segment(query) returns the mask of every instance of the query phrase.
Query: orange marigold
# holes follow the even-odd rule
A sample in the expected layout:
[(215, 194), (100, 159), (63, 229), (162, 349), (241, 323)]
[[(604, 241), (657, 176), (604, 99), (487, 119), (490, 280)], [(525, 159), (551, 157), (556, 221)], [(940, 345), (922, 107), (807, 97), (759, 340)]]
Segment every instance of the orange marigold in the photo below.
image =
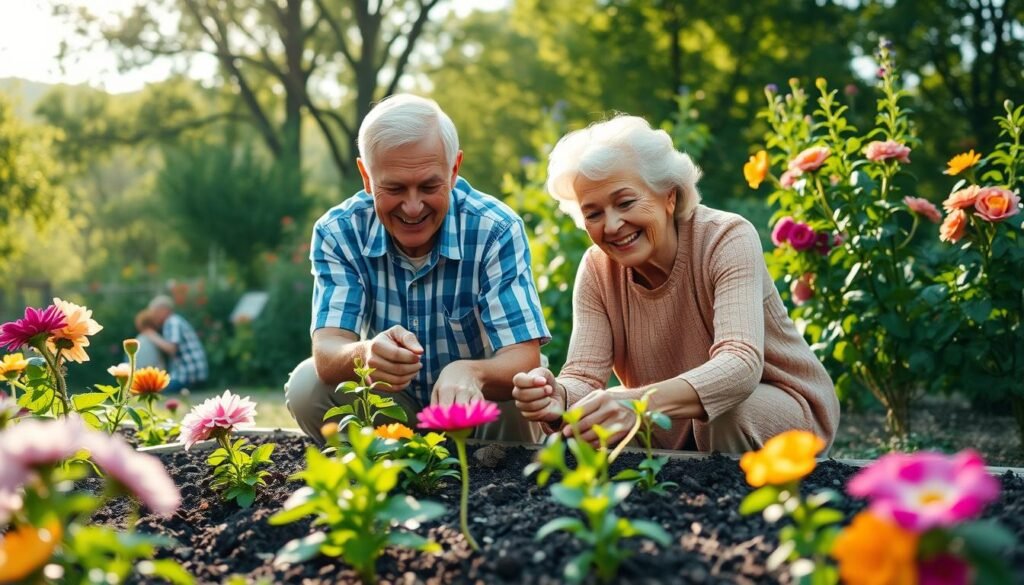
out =
[(10, 531), (0, 537), (0, 583), (24, 582), (30, 576), (46, 564), (62, 537), (62, 529), (60, 523), (52, 519), (44, 528), (39, 529), (31, 525), (24, 525)]
[(838, 561), (841, 582), (847, 585), (915, 585), (917, 581), (917, 566), (916, 562), (918, 539), (916, 534), (866, 512), (860, 512), (836, 539), (831, 555)]
[(414, 433), (410, 428), (400, 423), (395, 423), (387, 425), (381, 425), (375, 428), (375, 433), (378, 437), (386, 439), (395, 439), (393, 440), (413, 438), (412, 437)]
[(165, 371), (155, 367), (146, 367), (136, 371), (132, 383), (131, 392), (138, 395), (158, 393), (165, 389), (170, 382), (170, 375)]
[(801, 479), (813, 470), (816, 465), (815, 455), (825, 447), (825, 441), (810, 432), (799, 430), (787, 431), (769, 439), (761, 450), (744, 453), (739, 464), (746, 474), (747, 482), (753, 487), (760, 487), (767, 484), (774, 485), (782, 485)]
[(944, 174), (954, 176), (973, 166), (979, 162), (982, 155), (976, 152), (972, 149), (967, 152), (958, 154), (951, 158), (947, 163), (948, 167)]

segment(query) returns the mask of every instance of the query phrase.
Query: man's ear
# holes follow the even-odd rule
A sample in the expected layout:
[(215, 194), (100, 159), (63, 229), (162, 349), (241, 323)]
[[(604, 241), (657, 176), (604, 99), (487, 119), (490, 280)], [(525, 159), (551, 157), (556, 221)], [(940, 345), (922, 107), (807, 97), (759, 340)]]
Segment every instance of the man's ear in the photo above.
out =
[(458, 150), (456, 158), (452, 171), (451, 182), (453, 189), (460, 168), (462, 163), (463, 157), (463, 150)]
[(363, 161), (361, 158), (357, 158), (356, 163), (362, 179), (364, 187), (364, 189), (367, 193), (372, 195), (372, 186), (369, 174)]

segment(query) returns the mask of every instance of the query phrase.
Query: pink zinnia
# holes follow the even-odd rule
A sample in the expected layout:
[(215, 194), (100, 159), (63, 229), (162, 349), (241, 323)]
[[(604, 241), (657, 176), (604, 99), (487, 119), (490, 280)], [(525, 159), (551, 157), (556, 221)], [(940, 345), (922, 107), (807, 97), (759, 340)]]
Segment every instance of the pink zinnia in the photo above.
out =
[(419, 428), (450, 432), (468, 429), (497, 420), (501, 414), (497, 404), (486, 400), (479, 400), (464, 404), (456, 403), (447, 406), (435, 405), (425, 408), (418, 413)]
[(181, 500), (180, 492), (169, 476), (161, 461), (153, 456), (137, 452), (121, 439), (94, 432), (88, 434), (87, 445), (91, 454), (91, 459), (112, 479), (136, 496), (144, 505), (156, 514), (169, 515), (179, 508)]
[(243, 398), (226, 390), (221, 396), (208, 399), (201, 404), (194, 407), (184, 418), (181, 424), (181, 435), (184, 439), (186, 451), (195, 443), (211, 438), (215, 432), (229, 433), (234, 427), (253, 425), (256, 414), (256, 404), (247, 397)]
[(18, 350), (25, 345), (32, 345), (44, 339), (53, 332), (66, 326), (66, 316), (57, 306), (51, 305), (42, 310), (26, 306), (23, 318), (0, 325), (0, 346), (5, 347), (12, 352)]
[(870, 510), (879, 517), (891, 520), (908, 530), (921, 532), (937, 527), (949, 527), (980, 514), (986, 505), (998, 497), (1000, 488), (998, 481), (987, 473), (982, 458), (973, 450), (965, 450), (952, 456), (936, 452), (923, 451), (911, 454), (893, 453), (884, 456), (870, 466), (857, 473), (847, 484), (847, 491), (853, 496), (870, 499)]
[(973, 582), (973, 578), (970, 567), (967, 562), (960, 558), (946, 552), (918, 564), (918, 585), (967, 585)]
[(777, 246), (781, 246), (785, 243), (788, 242), (790, 233), (796, 224), (795, 220), (789, 216), (785, 216), (777, 222), (772, 231), (771, 238), (773, 243)]
[(801, 222), (797, 222), (792, 228), (789, 233), (788, 240), (795, 250), (800, 251), (804, 251), (812, 248), (815, 244), (817, 236), (814, 230), (808, 224)]
[(794, 159), (789, 162), (788, 167), (789, 170), (798, 170), (802, 172), (811, 172), (819, 169), (830, 156), (830, 152), (829, 148), (822, 146), (808, 148), (799, 153)]
[(934, 223), (940, 223), (942, 220), (942, 215), (936, 206), (928, 200), (918, 197), (906, 196), (903, 200), (910, 211), (925, 218)]
[(901, 163), (906, 164), (910, 163), (909, 155), (912, 150), (898, 141), (888, 140), (883, 142), (879, 141), (872, 141), (865, 149), (865, 154), (868, 159), (874, 162), (881, 162), (889, 160), (896, 160)]

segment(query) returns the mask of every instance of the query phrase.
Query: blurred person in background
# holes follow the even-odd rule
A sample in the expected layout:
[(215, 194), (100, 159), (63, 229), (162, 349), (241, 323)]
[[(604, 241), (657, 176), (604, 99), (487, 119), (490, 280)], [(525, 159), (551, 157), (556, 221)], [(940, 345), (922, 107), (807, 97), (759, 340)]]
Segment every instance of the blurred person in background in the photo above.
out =
[(159, 295), (152, 299), (147, 308), (151, 326), (141, 332), (141, 336), (146, 337), (169, 358), (169, 372), (171, 379), (169, 386), (163, 391), (166, 393), (177, 393), (184, 389), (195, 390), (202, 387), (208, 379), (208, 365), (206, 353), (198, 336), (192, 326), (180, 315), (174, 311), (174, 301), (167, 295)]

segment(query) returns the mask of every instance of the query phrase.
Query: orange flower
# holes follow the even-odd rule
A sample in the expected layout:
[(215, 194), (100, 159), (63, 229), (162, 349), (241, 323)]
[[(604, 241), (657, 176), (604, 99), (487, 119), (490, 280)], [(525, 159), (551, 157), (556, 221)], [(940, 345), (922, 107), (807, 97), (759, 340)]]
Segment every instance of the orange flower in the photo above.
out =
[(30, 525), (25, 525), (11, 530), (0, 537), (0, 583), (23, 582), (30, 575), (46, 564), (62, 537), (61, 525), (55, 520), (51, 520), (42, 530)]
[(940, 228), (940, 240), (951, 243), (957, 243), (964, 235), (966, 230), (967, 216), (965, 212), (961, 209), (954, 209), (948, 214)]
[(972, 185), (953, 193), (943, 202), (943, 207), (948, 211), (956, 209), (966, 209), (974, 206), (978, 197), (979, 191), (979, 186)]
[(399, 423), (395, 423), (387, 425), (381, 425), (375, 428), (375, 434), (380, 438), (396, 440), (406, 438), (404, 439), (413, 438), (413, 431), (408, 427)]
[(808, 148), (799, 153), (788, 165), (788, 170), (798, 170), (802, 172), (811, 172), (819, 169), (830, 156), (830, 148), (822, 146)]
[(766, 176), (769, 168), (768, 156), (766, 150), (759, 150), (756, 154), (751, 156), (748, 162), (744, 165), (743, 170), (744, 176), (749, 185), (752, 189), (757, 189)]
[(20, 373), (28, 366), (28, 362), (24, 357), (22, 353), (5, 354), (0, 363), (0, 375), (9, 379), (17, 378)]
[(84, 348), (90, 346), (88, 336), (96, 334), (104, 328), (92, 318), (92, 311), (82, 306), (57, 298), (53, 298), (54, 303), (66, 317), (66, 326), (54, 332), (46, 344), (50, 351), (56, 353), (59, 341), (62, 354), (66, 359), (79, 363), (89, 361), (89, 357)]
[(948, 161), (948, 167), (944, 174), (954, 176), (973, 166), (979, 162), (982, 155), (976, 152), (972, 149), (965, 153), (958, 154)]
[(916, 561), (918, 538), (916, 534), (905, 530), (895, 524), (880, 519), (868, 512), (860, 512), (835, 540), (832, 555), (838, 562), (841, 582), (848, 585), (914, 585), (918, 582)]
[(131, 393), (139, 395), (158, 393), (168, 386), (170, 379), (169, 374), (164, 370), (154, 367), (148, 367), (137, 370), (132, 381)]
[(787, 431), (769, 439), (761, 450), (744, 453), (739, 464), (746, 474), (747, 482), (753, 487), (760, 487), (767, 484), (780, 485), (801, 479), (813, 470), (816, 465), (815, 455), (825, 447), (825, 442), (811, 432), (799, 430)]

